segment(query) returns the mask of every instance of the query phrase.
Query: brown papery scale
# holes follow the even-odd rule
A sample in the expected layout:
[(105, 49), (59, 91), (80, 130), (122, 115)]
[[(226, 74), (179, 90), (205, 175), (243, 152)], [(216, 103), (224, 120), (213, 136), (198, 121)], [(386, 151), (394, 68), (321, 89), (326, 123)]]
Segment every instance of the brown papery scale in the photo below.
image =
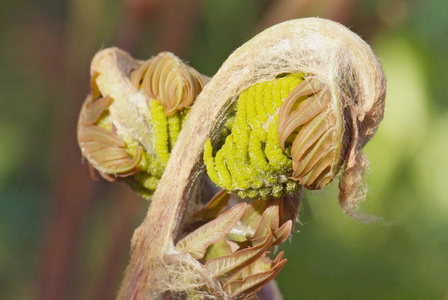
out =
[(98, 73), (96, 73), (92, 76), (91, 83), (91, 87), (92, 93), (88, 95), (82, 107), (78, 123), (77, 137), (79, 145), (84, 156), (93, 167), (99, 171), (102, 177), (110, 181), (115, 181), (117, 177), (127, 177), (135, 174), (139, 172), (139, 165), (143, 155), (143, 149), (140, 147), (136, 147), (134, 156), (131, 156), (126, 149), (126, 144), (121, 137), (112, 131), (97, 125), (98, 121), (112, 102), (112, 100), (110, 96), (103, 97), (99, 91), (95, 81)]
[(181, 110), (192, 105), (197, 96), (202, 90), (206, 83), (208, 78), (198, 72), (183, 62), (173, 54), (168, 52), (163, 52), (145, 62), (136, 70), (131, 73), (130, 79), (134, 87), (138, 89), (142, 89), (151, 99), (156, 99), (164, 106), (164, 113), (168, 116), (173, 115), (176, 111)]
[[(289, 94), (280, 108), (278, 126), (280, 146), (284, 149), (286, 140), (294, 133), (296, 134), (291, 147), (291, 152), (293, 172), (292, 179), (299, 181), (300, 184), (310, 189), (320, 189), (327, 185), (334, 177), (338, 170), (341, 147), (341, 138), (342, 134), (341, 122), (337, 122), (337, 110), (340, 106), (333, 107), (331, 104), (331, 96), (328, 89), (324, 86), (316, 79), (312, 79), (304, 81)], [(292, 108), (297, 105), (297, 108)]]

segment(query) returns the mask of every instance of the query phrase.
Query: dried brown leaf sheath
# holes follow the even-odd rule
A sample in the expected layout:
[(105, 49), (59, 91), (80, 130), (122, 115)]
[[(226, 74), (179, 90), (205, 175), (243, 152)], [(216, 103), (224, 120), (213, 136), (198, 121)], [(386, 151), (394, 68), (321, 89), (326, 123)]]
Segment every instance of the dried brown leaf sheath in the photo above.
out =
[[(344, 171), (340, 186), (340, 203), (349, 214), (361, 197), (358, 187), (367, 163), (360, 150), (374, 134), (383, 114), (385, 91), (385, 81), (378, 61), (367, 44), (348, 29), (337, 23), (316, 18), (290, 21), (277, 25), (258, 35), (233, 53), (203, 90), (196, 101), (172, 151), (170, 159), (156, 191), (144, 222), (134, 235), (132, 242), (132, 257), (118, 295), (118, 299), (153, 299), (167, 290), (183, 291), (207, 284), (209, 293), (218, 299), (226, 299), (238, 291), (246, 289), (250, 291), (254, 284), (270, 280), (283, 265), (285, 261), (278, 261), (274, 271), (247, 278), (222, 287), (208, 270), (190, 255), (178, 253), (174, 245), (179, 233), (188, 203), (194, 196), (203, 171), (201, 158), (207, 138), (215, 138), (229, 111), (242, 91), (256, 83), (273, 79), (280, 74), (291, 73), (304, 73), (308, 79), (315, 79), (327, 88), (334, 106), (339, 105), (342, 115), (335, 117), (343, 131), (345, 150), (340, 159), (344, 164)], [(150, 129), (143, 113), (139, 109), (143, 97), (135, 93), (135, 89), (126, 81), (115, 82), (122, 77), (110, 73), (128, 74), (136, 63), (118, 49), (110, 49), (99, 53), (93, 60), (92, 70), (101, 70), (97, 81), (100, 87), (107, 86), (113, 98), (122, 98), (134, 103), (132, 112), (126, 108), (114, 112), (122, 122), (117, 128), (130, 134), (145, 147)], [(101, 75), (102, 71), (110, 75)]]

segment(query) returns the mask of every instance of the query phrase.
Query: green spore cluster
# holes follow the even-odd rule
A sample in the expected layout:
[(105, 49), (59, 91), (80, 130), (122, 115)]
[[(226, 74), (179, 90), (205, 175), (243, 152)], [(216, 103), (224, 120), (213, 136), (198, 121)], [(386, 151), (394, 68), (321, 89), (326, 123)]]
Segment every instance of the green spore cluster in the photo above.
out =
[(164, 108), (156, 99), (151, 99), (149, 103), (151, 116), (151, 123), (153, 131), (154, 149), (154, 153), (144, 153), (144, 155), (140, 165), (140, 172), (132, 177), (135, 180), (129, 180), (129, 184), (144, 198), (151, 199), (153, 193), (157, 187), (159, 181), (163, 174), (169, 159), (170, 154), (176, 142), (183, 124), (190, 109), (185, 109), (167, 117), (164, 112)]
[(154, 134), (154, 148), (156, 156), (161, 162), (164, 170), (168, 162), (171, 151), (176, 142), (182, 127), (183, 122), (184, 122), (189, 111), (189, 109), (185, 109), (177, 112), (170, 116), (166, 116), (164, 112), (164, 108), (157, 100), (153, 99), (150, 101), (151, 123)]
[(219, 150), (214, 151), (210, 138), (205, 142), (204, 161), (208, 175), (213, 182), (222, 188), (234, 193), (238, 193), (239, 197), (262, 198), (278, 197), (295, 192), (298, 188), (297, 182), (288, 178), (292, 171), (292, 162), (287, 148), (285, 152), (279, 145), (279, 137), (277, 129), (278, 119), (278, 111), (284, 100), (294, 88), (303, 81), (304, 74), (290, 74), (270, 81), (254, 84), (240, 94), (237, 103), (237, 113), (232, 123), (231, 132), (225, 139), (224, 143)]
[[(173, 147), (176, 142), (183, 124), (189, 111), (187, 108), (170, 116), (165, 115), (163, 106), (156, 99), (151, 99), (149, 103), (151, 116), (151, 123), (153, 131), (153, 137), (154, 153), (143, 152), (143, 156), (139, 164), (139, 172), (129, 177), (120, 178), (128, 184), (141, 196), (146, 199), (151, 200), (153, 194), (163, 174), (169, 159), (170, 154)], [(126, 143), (126, 150), (131, 156), (135, 157), (136, 146), (132, 146)], [(102, 127), (107, 128), (111, 126), (106, 121), (110, 119), (106, 118), (100, 123)]]

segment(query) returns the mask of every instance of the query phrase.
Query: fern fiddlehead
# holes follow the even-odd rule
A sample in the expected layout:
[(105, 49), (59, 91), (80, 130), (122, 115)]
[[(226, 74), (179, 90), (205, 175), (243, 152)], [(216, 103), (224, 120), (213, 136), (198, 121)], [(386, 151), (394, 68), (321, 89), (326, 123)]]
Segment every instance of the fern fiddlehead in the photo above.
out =
[[(367, 164), (361, 150), (375, 132), (382, 117), (385, 93), (385, 82), (379, 63), (367, 45), (344, 27), (328, 20), (306, 19), (286, 22), (267, 30), (234, 52), (200, 94), (181, 133), (182, 121), (191, 103), (180, 96), (198, 94), (203, 87), (201, 78), (195, 78), (195, 72), (173, 63), (170, 68), (178, 71), (177, 75), (160, 66), (171, 60), (163, 57), (144, 63), (136, 61), (118, 49), (106, 49), (94, 58), (92, 93), (87, 99), (81, 115), (78, 130), (79, 143), (86, 159), (108, 179), (128, 182), (144, 196), (150, 197), (159, 184), (145, 221), (133, 240), (132, 257), (119, 293), (119, 298), (145, 298), (167, 294), (200, 296), (212, 294), (218, 298), (252, 299), (257, 291), (275, 277), (285, 263), (282, 252), (273, 261), (265, 256), (270, 247), (284, 242), (290, 234), (299, 206), (300, 195), (275, 198), (293, 192), (302, 185), (310, 189), (322, 188), (332, 180), (343, 164), (344, 171), (340, 185), (340, 202), (345, 212), (352, 215), (356, 206), (364, 198), (359, 184)], [(223, 213), (229, 204), (229, 196), (224, 190), (193, 216), (196, 222), (188, 223), (188, 215), (194, 205), (186, 205), (193, 202), (200, 178), (200, 157), (205, 153), (204, 158), (210, 179), (241, 196), (260, 197), (249, 204), (241, 203)], [(224, 123), (232, 129), (226, 135), (218, 132)], [(235, 105), (238, 111), (233, 118), (228, 118), (229, 109)], [(223, 136), (221, 147), (216, 144), (217, 136)], [(158, 181), (166, 166), (167, 174)]]
[(341, 110), (338, 101), (333, 101), (328, 89), (316, 79), (309, 78), (303, 74), (291, 74), (281, 76), (273, 80), (255, 84), (239, 94), (236, 116), (231, 131), (221, 148), (215, 153), (210, 139), (205, 143), (204, 160), (209, 178), (219, 186), (229, 191), (238, 193), (240, 197), (262, 198), (279, 197), (293, 193), (302, 185), (310, 189), (320, 189), (332, 181), (339, 168), (342, 134)]
[(120, 99), (113, 98), (106, 92), (104, 96), (96, 81), (97, 73), (93, 74), (91, 82), (91, 93), (87, 98), (82, 109), (78, 126), (78, 140), (83, 154), (92, 166), (98, 170), (103, 177), (110, 181), (123, 181), (127, 183), (143, 197), (150, 200), (154, 192), (167, 164), (171, 150), (175, 143), (188, 112), (196, 97), (200, 92), (208, 79), (170, 53), (164, 52), (135, 66), (130, 74), (129, 78), (125, 78), (127, 84), (137, 90), (143, 95), (145, 100), (140, 103), (140, 109), (151, 125), (144, 129), (149, 132), (150, 140), (149, 146), (145, 147), (133, 136), (125, 133), (121, 136), (116, 127), (116, 121), (111, 112), (115, 104), (117, 110), (123, 107)]

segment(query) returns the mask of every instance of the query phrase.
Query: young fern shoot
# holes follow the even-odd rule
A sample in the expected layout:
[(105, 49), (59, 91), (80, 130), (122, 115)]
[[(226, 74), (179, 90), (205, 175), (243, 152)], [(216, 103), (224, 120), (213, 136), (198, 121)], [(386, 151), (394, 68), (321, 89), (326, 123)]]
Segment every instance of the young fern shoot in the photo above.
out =
[[(386, 82), (377, 58), (362, 39), (345, 27), (332, 21), (316, 18), (285, 21), (262, 32), (232, 53), (212, 79), (205, 77), (169, 53), (163, 53), (145, 62), (134, 60), (126, 53), (115, 48), (99, 51), (92, 63), (92, 91), (82, 109), (78, 129), (78, 140), (84, 156), (107, 180), (127, 182), (144, 197), (153, 199), (143, 224), (136, 230), (132, 242), (132, 256), (118, 294), (119, 299), (165, 299), (170, 298), (207, 299), (256, 299), (256, 293), (279, 273), (286, 262), (283, 251), (273, 257), (269, 255), (271, 247), (283, 243), (290, 236), (298, 211), (303, 189), (324, 189), (342, 170), (339, 201), (345, 213), (363, 221), (372, 220), (356, 212), (357, 204), (366, 197), (360, 181), (368, 166), (368, 161), (361, 150), (374, 134), (383, 116)], [(221, 189), (210, 201), (201, 191), (204, 173)]]
[[(92, 68), (91, 91), (82, 108), (78, 124), (78, 141), (83, 155), (93, 167), (99, 171), (102, 177), (110, 181), (122, 181), (127, 183), (144, 198), (150, 200), (165, 169), (171, 150), (174, 146), (190, 107), (209, 79), (187, 65), (171, 53), (164, 52), (144, 62), (134, 60), (127, 54), (117, 49), (113, 49), (120, 55), (123, 66)], [(102, 60), (112, 53), (110, 49), (103, 52)], [(113, 78), (111, 83), (109, 78)]]

